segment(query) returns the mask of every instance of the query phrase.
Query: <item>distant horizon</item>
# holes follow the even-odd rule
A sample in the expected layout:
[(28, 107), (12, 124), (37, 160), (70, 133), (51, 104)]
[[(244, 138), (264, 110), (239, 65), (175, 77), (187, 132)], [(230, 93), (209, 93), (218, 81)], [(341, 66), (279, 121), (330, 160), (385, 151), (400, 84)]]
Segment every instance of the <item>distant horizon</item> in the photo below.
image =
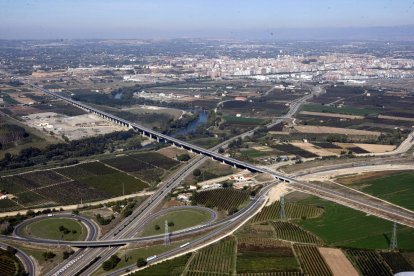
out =
[[(126, 0), (47, 0), (38, 1), (32, 0), (2, 0), (0, 12), (0, 39), (128, 39), (169, 38), (189, 37), (194, 38), (266, 38), (273, 35), (277, 39), (304, 39), (313, 38), (317, 40), (324, 39), (351, 39), (362, 37), (369, 39), (403, 39), (414, 40), (414, 2), (410, 0), (391, 1), (387, 0), (337, 0), (333, 1), (323, 0), (297, 0), (291, 1), (271, 0), (258, 0), (254, 1), (242, 0), (142, 0), (138, 1)], [(397, 34), (387, 30), (397, 30)], [(367, 30), (374, 31), (372, 35)]]
[(103, 36), (90, 37), (92, 36), (66, 37), (2, 37), (0, 34), (0, 40), (112, 40), (134, 40), (187, 39), (202, 39), (225, 40), (237, 40), (280, 41), (298, 40), (317, 41), (349, 41), (353, 40), (358, 41), (414, 41), (414, 24), (409, 25), (393, 26), (351, 27), (337, 27), (315, 28), (311, 27), (307, 28), (286, 28), (264, 29), (236, 30), (201, 30), (179, 34), (171, 35), (154, 32), (150, 34), (142, 32), (136, 35)]

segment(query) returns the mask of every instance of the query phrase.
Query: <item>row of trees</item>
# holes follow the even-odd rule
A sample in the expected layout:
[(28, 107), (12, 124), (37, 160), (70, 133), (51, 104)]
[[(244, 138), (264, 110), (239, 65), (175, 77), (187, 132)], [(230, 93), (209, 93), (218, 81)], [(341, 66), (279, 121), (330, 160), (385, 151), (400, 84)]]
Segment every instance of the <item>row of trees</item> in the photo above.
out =
[(6, 153), (4, 158), (0, 160), (0, 170), (13, 169), (32, 166), (36, 164), (46, 163), (51, 160), (56, 161), (63, 160), (67, 160), (70, 162), (77, 158), (89, 156), (103, 153), (107, 151), (112, 151), (116, 150), (117, 146), (124, 148), (125, 144), (129, 139), (134, 138), (137, 134), (132, 130), (127, 131), (115, 132), (103, 135), (72, 141), (68, 143), (62, 143), (49, 145), (44, 149), (42, 149), (31, 147), (23, 149), (17, 154), (13, 155), (9, 153)]

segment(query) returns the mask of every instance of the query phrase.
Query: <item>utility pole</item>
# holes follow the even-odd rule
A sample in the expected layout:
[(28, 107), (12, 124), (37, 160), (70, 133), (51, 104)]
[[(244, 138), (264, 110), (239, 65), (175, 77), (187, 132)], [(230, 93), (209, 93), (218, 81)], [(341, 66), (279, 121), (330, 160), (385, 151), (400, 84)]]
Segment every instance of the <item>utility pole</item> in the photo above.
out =
[(286, 215), (285, 210), (285, 201), (283, 196), (281, 196), (280, 199), (280, 213), (279, 211), (280, 218), (281, 220), (285, 219)]
[(392, 236), (390, 244), (390, 249), (393, 250), (397, 249), (397, 224), (398, 223), (394, 222), (393, 227)]
[(125, 191), (124, 186), (125, 183), (123, 181), (122, 185), (123, 183), (123, 197), (125, 195)]
[(165, 246), (169, 244), (170, 242), (170, 240), (168, 228), (168, 222), (169, 221), (165, 220), (165, 231), (164, 242)]

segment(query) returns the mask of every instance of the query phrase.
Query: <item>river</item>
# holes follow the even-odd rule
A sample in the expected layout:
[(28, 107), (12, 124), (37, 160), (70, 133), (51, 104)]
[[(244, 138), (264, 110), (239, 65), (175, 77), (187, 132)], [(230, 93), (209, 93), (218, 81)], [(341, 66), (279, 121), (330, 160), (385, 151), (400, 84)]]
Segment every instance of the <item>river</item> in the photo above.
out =
[(176, 137), (176, 136), (185, 135), (189, 134), (194, 133), (199, 126), (204, 124), (207, 123), (208, 119), (208, 115), (209, 115), (207, 111), (202, 111), (198, 113), (198, 115), (197, 119), (194, 120), (189, 123), (186, 128), (181, 129), (176, 132), (173, 136)]

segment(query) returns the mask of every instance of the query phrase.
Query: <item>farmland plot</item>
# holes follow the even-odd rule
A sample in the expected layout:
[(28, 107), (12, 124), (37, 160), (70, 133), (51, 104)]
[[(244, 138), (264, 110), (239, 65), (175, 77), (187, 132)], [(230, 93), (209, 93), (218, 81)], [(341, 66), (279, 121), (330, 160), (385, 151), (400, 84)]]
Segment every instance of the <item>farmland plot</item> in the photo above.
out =
[(195, 197), (195, 201), (200, 204), (211, 207), (215, 207), (221, 210), (229, 210), (232, 208), (238, 208), (244, 203), (249, 200), (249, 192), (244, 190), (224, 189), (215, 189), (217, 190), (203, 191), (199, 193), (196, 193)]
[(383, 259), (376, 251), (358, 250), (350, 249), (346, 251), (351, 260), (356, 264), (359, 270), (363, 275), (370, 276), (378, 276), (380, 275), (385, 276), (389, 276), (393, 275), (390, 270), (390, 269)]
[[(297, 204), (295, 203), (285, 202), (285, 210), (286, 218), (296, 219), (299, 218), (313, 218), (318, 217), (323, 214), (323, 209), (315, 206)], [(280, 218), (280, 202), (278, 201), (268, 206), (265, 206), (256, 216), (252, 218), (251, 223), (258, 223), (271, 220), (275, 220)]]
[(216, 275), (232, 275), (234, 271), (234, 256), (236, 248), (236, 242), (234, 238), (227, 238), (216, 243), (196, 253), (195, 257), (192, 260), (188, 268), (188, 272), (184, 275), (188, 276), (197, 275)]
[(314, 276), (329, 275), (333, 275), (331, 271), (320, 254), (316, 246), (304, 245), (294, 245), (294, 249), (298, 257), (304, 271), (306, 275)]
[(288, 222), (277, 221), (275, 222), (271, 222), (275, 230), (275, 234), (277, 238), (284, 240), (302, 243), (317, 244), (322, 244), (322, 242), (318, 237), (311, 233), (292, 223)]

